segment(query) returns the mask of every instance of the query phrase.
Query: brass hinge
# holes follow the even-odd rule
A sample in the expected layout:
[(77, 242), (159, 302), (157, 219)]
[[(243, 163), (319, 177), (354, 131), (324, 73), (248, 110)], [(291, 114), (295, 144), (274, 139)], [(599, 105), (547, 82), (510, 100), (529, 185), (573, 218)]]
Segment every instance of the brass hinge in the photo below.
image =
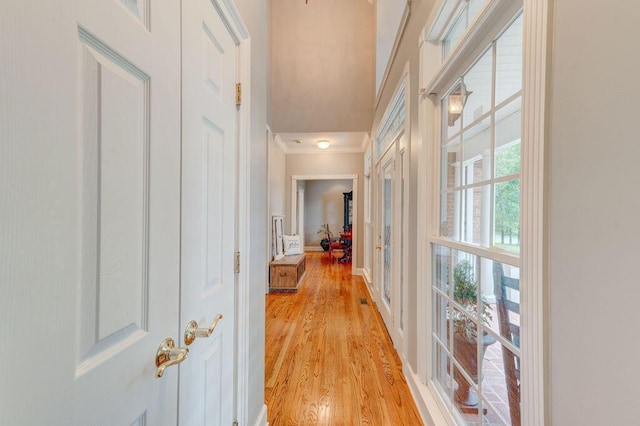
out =
[(237, 83), (236, 86), (236, 105), (241, 105), (242, 97), (242, 83)]
[(239, 425), (238, 421), (234, 421), (232, 425), (233, 426), (238, 426)]
[(239, 274), (240, 272), (240, 252), (236, 251), (238, 252), (235, 252), (234, 265), (234, 272), (235, 274)]

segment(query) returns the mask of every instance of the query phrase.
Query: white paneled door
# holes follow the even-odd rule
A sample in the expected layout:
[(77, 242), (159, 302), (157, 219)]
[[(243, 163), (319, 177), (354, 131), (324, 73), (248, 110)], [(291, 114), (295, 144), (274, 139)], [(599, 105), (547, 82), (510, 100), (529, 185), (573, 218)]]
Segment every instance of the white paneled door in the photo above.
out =
[(26, 0), (5, 2), (0, 8), (1, 106), (2, 128), (0, 233), (2, 314), (0, 425), (174, 425), (177, 417), (178, 367), (168, 368), (161, 379), (156, 378), (155, 354), (163, 338), (178, 338), (180, 173), (180, 11), (178, 2), (143, 0), (62, 0), (50, 3)]
[[(233, 9), (231, 0), (218, 8), (207, 0), (95, 0), (46, 2), (26, 0), (4, 2), (0, 8), (0, 319), (0, 425), (232, 425), (236, 410), (236, 311), (234, 253), (237, 246), (237, 113), (235, 103), (238, 47), (227, 28), (238, 24), (237, 15), (226, 25), (216, 11)], [(172, 338), (176, 348), (160, 357), (167, 367), (158, 379), (156, 352), (165, 339)], [(191, 319), (198, 323), (195, 341), (185, 344), (184, 330)], [(207, 328), (220, 318), (211, 334)]]
[(197, 337), (189, 346), (191, 359), (180, 366), (180, 426), (213, 425), (231, 425), (234, 420), (235, 370), (236, 359), (234, 335), (235, 323), (235, 291), (234, 254), (236, 246), (236, 185), (237, 131), (236, 114), (237, 47), (222, 19), (210, 0), (183, 0), (182, 16), (183, 24), (182, 53), (183, 57), (182, 158), (182, 253), (181, 328), (194, 320), (201, 329), (213, 329)]

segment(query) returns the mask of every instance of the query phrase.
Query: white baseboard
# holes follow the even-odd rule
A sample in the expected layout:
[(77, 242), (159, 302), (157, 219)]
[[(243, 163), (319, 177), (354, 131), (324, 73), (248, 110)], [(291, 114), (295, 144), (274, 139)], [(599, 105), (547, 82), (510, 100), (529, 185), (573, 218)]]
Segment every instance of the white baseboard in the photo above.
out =
[(361, 268), (352, 268), (352, 275), (363, 276), (364, 274), (363, 269)]
[(439, 426), (447, 426), (456, 424), (452, 416), (448, 413), (444, 413), (437, 402), (436, 398), (428, 387), (420, 381), (418, 375), (413, 372), (405, 359), (402, 359), (403, 368), (403, 372), (411, 393), (424, 424)]
[(305, 252), (320, 252), (324, 251), (322, 247), (318, 246), (305, 246), (304, 248)]
[(372, 281), (370, 276), (368, 272), (363, 268), (362, 269), (362, 275), (367, 285), (367, 286), (371, 287)]
[(268, 426), (267, 415), (267, 406), (263, 405), (262, 409), (257, 419), (256, 418), (255, 426)]

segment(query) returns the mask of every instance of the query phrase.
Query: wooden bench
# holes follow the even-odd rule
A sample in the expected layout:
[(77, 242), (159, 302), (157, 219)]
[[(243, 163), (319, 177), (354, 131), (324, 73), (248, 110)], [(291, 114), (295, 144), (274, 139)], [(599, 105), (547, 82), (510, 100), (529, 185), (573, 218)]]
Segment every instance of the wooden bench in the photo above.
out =
[(270, 291), (289, 292), (293, 292), (297, 291), (305, 274), (306, 264), (306, 254), (285, 256), (279, 260), (275, 260), (270, 263)]

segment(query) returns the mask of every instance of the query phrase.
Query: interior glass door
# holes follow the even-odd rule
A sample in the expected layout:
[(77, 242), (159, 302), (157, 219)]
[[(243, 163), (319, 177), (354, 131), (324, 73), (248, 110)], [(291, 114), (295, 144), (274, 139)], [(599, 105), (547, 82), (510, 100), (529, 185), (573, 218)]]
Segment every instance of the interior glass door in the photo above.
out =
[(394, 154), (395, 150), (391, 148), (380, 162), (379, 177), (379, 238), (381, 251), (380, 256), (379, 275), (380, 279), (379, 300), (380, 312), (391, 335), (393, 336), (394, 324), (394, 274), (394, 225), (394, 167), (395, 169)]

